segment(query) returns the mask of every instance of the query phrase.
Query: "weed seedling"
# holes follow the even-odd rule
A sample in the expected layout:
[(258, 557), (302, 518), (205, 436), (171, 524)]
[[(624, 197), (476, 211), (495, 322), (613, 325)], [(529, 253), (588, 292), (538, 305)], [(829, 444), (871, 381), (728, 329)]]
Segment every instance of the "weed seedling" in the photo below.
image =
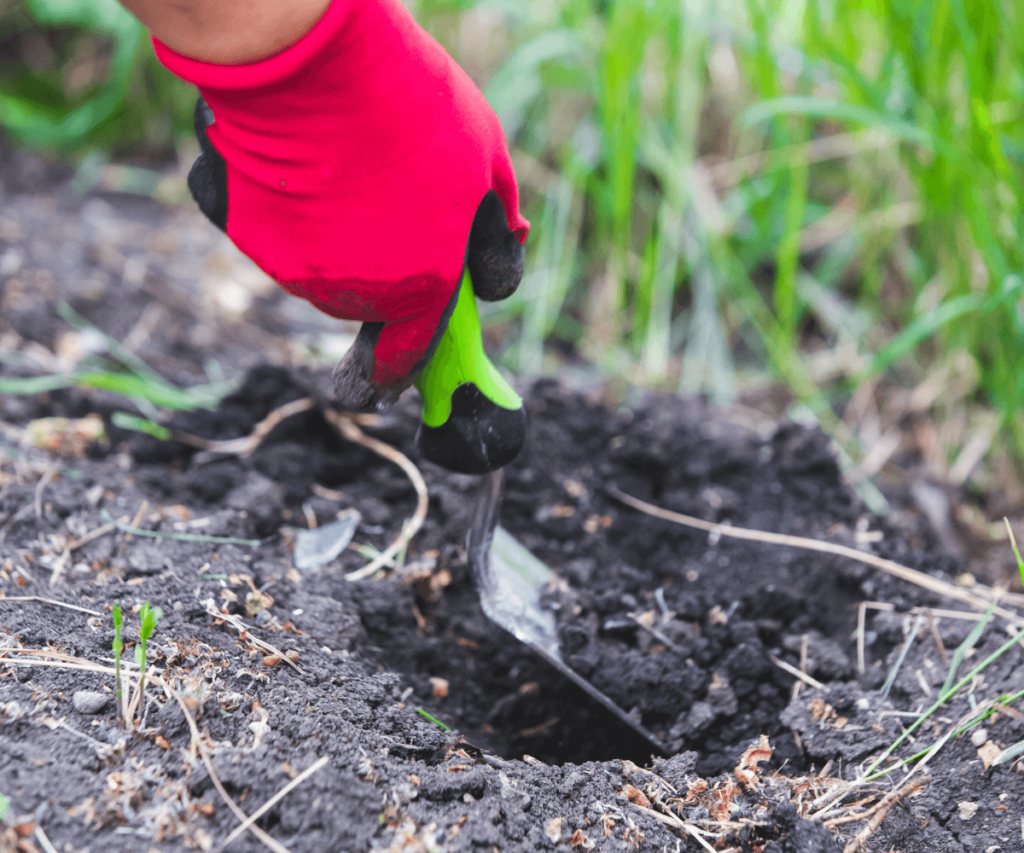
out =
[(136, 661), (140, 669), (140, 687), (139, 691), (140, 699), (144, 696), (145, 682), (146, 658), (147, 641), (152, 635), (156, 625), (163, 613), (160, 607), (152, 608), (147, 600), (141, 607), (139, 612), (140, 622), (140, 641), (135, 650)]
[(123, 620), (123, 614), (119, 603), (114, 603), (112, 611), (112, 618), (115, 632), (112, 647), (115, 669), (115, 692), (119, 711), (123, 716), (122, 701), (121, 658), (123, 648), (122, 634)]
[(433, 723), (446, 732), (451, 732), (450, 728), (442, 722), (438, 720), (422, 708), (417, 708), (417, 713), (418, 713)]

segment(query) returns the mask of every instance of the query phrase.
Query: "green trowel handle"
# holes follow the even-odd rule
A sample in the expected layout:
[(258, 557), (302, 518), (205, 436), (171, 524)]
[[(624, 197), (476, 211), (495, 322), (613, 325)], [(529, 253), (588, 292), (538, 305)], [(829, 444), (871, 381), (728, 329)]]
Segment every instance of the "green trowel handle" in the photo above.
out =
[(423, 399), (423, 423), (429, 427), (440, 427), (445, 424), (452, 412), (452, 397), (458, 387), (471, 384), (494, 405), (507, 410), (518, 410), (522, 408), (522, 400), (493, 365), (484, 352), (479, 317), (471, 283), (467, 274), (463, 279), (455, 308), (435, 353), (421, 373), (415, 383)]

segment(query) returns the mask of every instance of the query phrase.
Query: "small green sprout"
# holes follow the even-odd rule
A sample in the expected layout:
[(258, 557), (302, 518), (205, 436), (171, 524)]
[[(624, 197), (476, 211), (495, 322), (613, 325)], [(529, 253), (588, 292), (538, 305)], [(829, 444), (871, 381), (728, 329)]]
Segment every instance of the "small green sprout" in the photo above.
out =
[(152, 635), (157, 623), (164, 613), (159, 607), (152, 608), (147, 600), (141, 607), (139, 612), (140, 622), (140, 641), (135, 650), (135, 657), (140, 670), (140, 688), (139, 693), (140, 697), (144, 696), (147, 641)]
[(118, 708), (121, 709), (122, 703), (121, 658), (123, 650), (122, 632), (123, 622), (123, 617), (122, 610), (119, 603), (114, 603), (112, 611), (112, 616), (115, 632), (112, 648), (115, 661), (115, 690)]
[(422, 708), (417, 708), (417, 713), (418, 713), (439, 727), (446, 732), (451, 732), (450, 728), (442, 722), (438, 720)]
[(4, 819), (9, 809), (9, 802), (6, 797), (2, 794), (0, 794), (0, 822)]

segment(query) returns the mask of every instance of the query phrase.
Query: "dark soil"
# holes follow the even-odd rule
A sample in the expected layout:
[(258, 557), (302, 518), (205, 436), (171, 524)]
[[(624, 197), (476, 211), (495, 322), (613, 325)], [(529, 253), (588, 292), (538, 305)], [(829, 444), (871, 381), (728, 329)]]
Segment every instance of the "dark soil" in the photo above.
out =
[[(916, 618), (911, 607), (952, 605), (851, 561), (703, 534), (638, 513), (610, 497), (609, 485), (677, 512), (728, 523), (852, 544), (949, 580), (959, 571), (919, 520), (873, 518), (844, 483), (824, 436), (793, 424), (753, 431), (691, 399), (635, 393), (625, 403), (544, 380), (525, 390), (531, 423), (529, 447), (508, 471), (502, 524), (560, 577), (550, 594), (567, 662), (640, 720), (663, 744), (664, 757), (482, 615), (462, 549), (476, 482), (423, 463), (431, 509), (400, 570), (353, 584), (342, 576), (367, 561), (351, 548), (321, 570), (295, 570), (290, 529), (327, 523), (351, 508), (362, 514), (355, 542), (384, 550), (415, 508), (415, 493), (400, 468), (337, 436), (316, 410), (286, 420), (249, 458), (219, 457), (112, 427), (110, 412), (131, 407), (107, 394), (74, 390), (0, 401), (0, 596), (34, 595), (85, 607), (101, 617), (36, 601), (0, 600), (0, 649), (47, 648), (106, 665), (111, 657), (110, 605), (158, 604), (165, 613), (150, 644), (150, 665), (194, 700), (217, 776), (248, 814), (323, 755), (330, 761), (268, 811), (257, 823), (291, 851), (440, 850), (703, 850), (681, 821), (704, 828), (716, 849), (796, 853), (841, 850), (864, 822), (826, 826), (801, 817), (833, 780), (853, 778), (933, 701), (950, 667), (944, 660), (974, 623), (941, 616), (919, 630), (887, 698), (879, 690)], [(171, 425), (209, 439), (245, 436), (271, 409), (309, 393), (324, 371), (305, 367), (331, 326), (261, 282), (198, 216), (135, 199), (74, 197), (62, 176), (43, 172), (27, 195), (8, 180), (0, 214), (0, 355), (21, 354), (23, 363), (0, 364), (0, 377), (56, 370), (58, 355), (82, 344), (56, 311), (61, 299), (182, 385), (201, 381), (212, 357), (228, 371), (248, 370), (244, 384), (215, 411), (178, 414)], [(36, 827), (61, 851), (214, 849), (238, 823), (218, 795), (177, 705), (151, 686), (145, 727), (128, 734), (115, 718), (112, 678), (85, 670), (0, 665), (0, 792), (11, 801), (1, 846), (40, 850)], [(1023, 851), (1020, 763), (985, 767), (981, 756), (1024, 738), (1019, 699), (971, 732), (951, 739), (929, 762), (930, 784), (897, 805), (865, 843), (867, 851)], [(1016, 645), (919, 731), (900, 757), (929, 747), (975, 704), (1023, 689), (1022, 650)], [(21, 427), (44, 416), (82, 417), (92, 411), (104, 417), (109, 441), (61, 459), (19, 441)], [(125, 516), (147, 529), (261, 540), (258, 546), (150, 538), (113, 531), (75, 550), (54, 588), (48, 582), (67, 542)], [(415, 458), (416, 399), (407, 398), (368, 431)], [(297, 667), (265, 665), (262, 652), (211, 611), (242, 619), (252, 636), (298, 654)], [(895, 607), (869, 611), (866, 672), (856, 670), (856, 607), (866, 599)], [(961, 676), (1007, 639), (994, 621), (961, 666)], [(806, 637), (806, 671), (828, 689), (794, 691), (794, 680), (771, 657), (798, 666)], [(772, 755), (746, 778), (741, 755), (765, 735)], [(904, 780), (900, 770), (846, 799), (872, 802)], [(232, 313), (206, 292), (221, 285), (240, 293), (243, 311)], [(95, 714), (75, 709), (79, 690), (109, 697)], [(250, 616), (254, 589), (273, 600), (264, 612)], [(244, 834), (229, 850), (267, 849)], [(129, 616), (128, 645), (137, 640), (137, 617)], [(453, 728), (445, 733), (417, 708)]]

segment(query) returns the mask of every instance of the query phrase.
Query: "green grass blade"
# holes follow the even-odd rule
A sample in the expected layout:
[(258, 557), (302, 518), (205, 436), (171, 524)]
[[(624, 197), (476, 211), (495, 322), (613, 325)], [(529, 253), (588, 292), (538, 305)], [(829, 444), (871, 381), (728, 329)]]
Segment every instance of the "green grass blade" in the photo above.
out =
[(424, 717), (446, 732), (450, 732), (451, 728), (446, 725), (442, 722), (438, 720), (422, 708), (417, 708), (417, 713)]
[(944, 704), (962, 688), (971, 682), (975, 676), (984, 671), (987, 667), (1013, 647), (1019, 643), (1020, 638), (1015, 635), (973, 669), (959, 681), (948, 689), (943, 691), (935, 702), (916, 720), (876, 759), (872, 763), (862, 776), (865, 781), (887, 774), (888, 770), (875, 773), (878, 765), (890, 755), (922, 725), (934, 712)]
[(917, 318), (907, 326), (876, 354), (867, 370), (861, 379), (876, 375), (889, 367), (919, 344), (947, 325), (977, 311), (982, 307), (983, 301), (980, 296), (973, 294), (965, 294), (942, 303), (924, 315)]
[(0, 377), (0, 394), (15, 396), (25, 396), (46, 393), (52, 391), (75, 386), (76, 379), (74, 374), (34, 377)]
[(115, 113), (120, 107), (129, 89), (137, 52), (143, 40), (143, 26), (114, 0), (26, 0), (27, 9), (39, 24), (50, 27), (74, 27), (111, 37), (114, 43), (108, 80), (97, 92), (82, 103), (56, 116), (46, 103), (40, 104), (0, 92), (0, 121), (7, 131), (33, 145), (65, 149), (73, 147)]
[(963, 641), (959, 644), (952, 657), (947, 677), (939, 696), (944, 696), (950, 691), (957, 672), (968, 650), (974, 647), (977, 643), (992, 617), (996, 605), (994, 602), (986, 612), (983, 619), (976, 623)]
[(111, 423), (119, 428), (141, 432), (161, 440), (169, 440), (174, 436), (170, 430), (150, 420), (122, 412), (114, 412), (111, 417)]
[(893, 116), (864, 107), (836, 100), (804, 95), (790, 95), (761, 101), (743, 112), (738, 119), (741, 123), (752, 127), (776, 118), (794, 114), (812, 118), (823, 119), (875, 128), (885, 132), (900, 140), (932, 150), (955, 154), (948, 145), (919, 126)]
[(918, 616), (915, 620), (908, 636), (901, 649), (899, 654), (884, 683), (881, 689), (881, 693), (883, 697), (887, 697), (903, 664), (911, 646), (916, 638), (923, 623), (923, 617)]
[(263, 544), (261, 540), (244, 539), (240, 538), (181, 533), (165, 531), (154, 531), (118, 524), (118, 529), (125, 533), (144, 537), (186, 542), (198, 542), (216, 544), (227, 544), (251, 547), (259, 547)]
[(1013, 760), (1019, 756), (1024, 755), (1024, 740), (1023, 740), (1003, 750), (995, 760), (993, 764), (1002, 764)]
[(141, 358), (127, 348), (121, 343), (101, 330), (83, 317), (65, 301), (61, 301), (57, 307), (58, 314), (75, 329), (91, 332), (101, 338), (108, 353), (132, 372), (157, 384), (166, 384), (165, 380)]
[(492, 78), (486, 89), (487, 99), (499, 117), (506, 135), (510, 140), (515, 138), (522, 128), (529, 108), (545, 91), (540, 69), (547, 63), (579, 60), (585, 51), (578, 34), (570, 29), (556, 29), (544, 32), (522, 45), (508, 57)]

